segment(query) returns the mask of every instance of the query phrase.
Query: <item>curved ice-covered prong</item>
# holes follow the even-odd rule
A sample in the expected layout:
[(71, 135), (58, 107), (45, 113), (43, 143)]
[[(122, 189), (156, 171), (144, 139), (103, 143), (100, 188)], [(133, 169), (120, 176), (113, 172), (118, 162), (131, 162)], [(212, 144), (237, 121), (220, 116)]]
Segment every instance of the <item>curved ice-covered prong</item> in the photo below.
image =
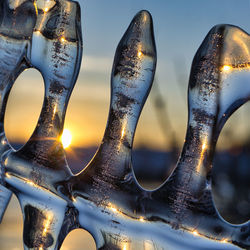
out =
[(131, 152), (134, 134), (139, 116), (151, 87), (154, 75), (156, 64), (156, 51), (153, 31), (152, 16), (146, 11), (141, 11), (135, 16), (121, 40), (116, 51), (111, 78), (111, 102), (108, 122), (102, 143), (93, 159), (87, 167), (77, 176), (72, 178), (72, 182), (73, 196), (77, 196), (80, 193), (88, 193), (87, 196), (91, 196), (91, 200), (96, 203), (108, 202), (109, 198), (115, 193), (120, 191), (119, 185), (129, 185), (125, 182), (136, 182), (132, 174), (131, 165)]
[(82, 51), (81, 24), (79, 19), (80, 17), (80, 8), (78, 3), (65, 0), (56, 2), (51, 7), (51, 3), (44, 1), (45, 5), (42, 5), (43, 9), (40, 10), (38, 5), (38, 11), (41, 11), (33, 34), (30, 58), (31, 64), (40, 71), (43, 76), (45, 83), (45, 95), (43, 107), (36, 129), (30, 140), (31, 141), (37, 140), (40, 141), (50, 139), (57, 140), (62, 132), (65, 114), (68, 102), (79, 72), (81, 61)]
[[(36, 14), (34, 5), (29, 1), (16, 2), (5, 0), (0, 3), (0, 14), (1, 18), (0, 25), (0, 158), (10, 147), (10, 146), (6, 138), (4, 130), (4, 116), (9, 93), (14, 81), (23, 70), (28, 67), (25, 57), (27, 52), (27, 48), (29, 45), (29, 40), (32, 34), (32, 31), (36, 21)], [(12, 194), (12, 192), (4, 187), (5, 181), (3, 177), (3, 173), (1, 173), (0, 178), (0, 223)], [(29, 15), (25, 15), (28, 13), (29, 11)], [(0, 172), (2, 172), (1, 167)]]
[[(194, 58), (189, 83), (189, 116), (187, 134), (181, 157), (171, 179), (173, 186), (178, 185), (190, 193), (193, 198), (199, 198), (203, 191), (207, 189), (209, 177), (210, 177), (212, 160), (218, 136), (223, 126), (230, 115), (250, 98), (250, 86), (248, 78), (250, 74), (250, 70), (248, 66), (250, 59), (250, 53), (247, 49), (250, 45), (248, 34), (243, 31), (239, 28), (229, 25), (217, 25), (209, 33), (198, 50)], [(182, 185), (188, 179), (187, 186)]]
[[(88, 200), (101, 207), (109, 207), (113, 203), (126, 211), (128, 204), (133, 204), (135, 198), (132, 194), (141, 191), (132, 173), (131, 166), (131, 152), (135, 130), (139, 116), (151, 87), (154, 76), (156, 64), (156, 50), (153, 31), (152, 16), (146, 11), (140, 11), (134, 18), (128, 28), (121, 40), (116, 51), (111, 78), (111, 102), (108, 122), (102, 143), (93, 159), (87, 167), (77, 176), (71, 178), (72, 194), (75, 200), (74, 204), (79, 212), (79, 221), (82, 227), (90, 231), (96, 240), (97, 247), (103, 244), (100, 228), (93, 229), (93, 227), (86, 222), (86, 203)], [(83, 196), (87, 199), (84, 201), (80, 200)], [(97, 217), (91, 219), (97, 220)]]
[[(24, 223), (39, 225), (44, 218), (46, 224), (47, 218), (46, 211), (42, 212), (44, 209), (49, 211), (50, 217), (48, 224), (53, 223), (53, 226), (48, 226), (45, 235), (41, 237), (41, 227), (24, 227), (24, 243), (26, 248), (34, 248), (31, 246), (37, 246), (37, 235), (41, 244), (45, 244), (47, 249), (53, 249), (61, 244), (60, 240), (63, 240), (62, 231), (64, 236), (70, 228), (64, 223), (66, 218), (65, 211), (69, 211), (67, 207), (71, 202), (67, 191), (61, 182), (66, 181), (72, 174), (67, 164), (60, 138), (63, 129), (65, 114), (70, 95), (74, 86), (79, 72), (82, 53), (82, 45), (80, 15), (80, 9), (79, 4), (72, 1), (62, 0), (60, 1), (38, 1), (35, 3), (36, 11), (38, 15), (31, 39), (31, 47), (27, 56), (32, 66), (39, 70), (43, 76), (45, 84), (45, 92), (44, 101), (38, 123), (29, 141), (18, 151), (10, 150), (5, 154), (2, 160), (2, 165), (4, 166), (6, 183), (16, 194), (22, 207), (24, 218)], [(56, 200), (63, 200), (67, 200), (56, 204)], [(53, 241), (50, 241), (50, 235), (53, 235)], [(36, 211), (31, 219), (32, 211)], [(43, 200), (40, 196), (44, 196)], [(58, 235), (60, 239), (58, 242)]]
[(101, 178), (103, 181), (106, 177), (108, 182), (112, 180), (124, 180), (124, 177), (131, 171), (130, 167), (131, 159), (131, 150), (136, 126), (142, 109), (151, 87), (154, 76), (156, 64), (156, 50), (153, 31), (153, 27), (151, 15), (146, 11), (140, 11), (134, 18), (128, 28), (121, 40), (117, 48), (114, 60), (111, 78), (111, 102), (108, 122), (101, 146), (92, 161), (87, 168), (80, 173), (79, 177), (83, 177), (90, 171), (93, 178)]
[(193, 61), (189, 84), (189, 93), (188, 97), (189, 105), (189, 110), (188, 127), (184, 147), (176, 168), (173, 173), (170, 179), (162, 186), (158, 192), (165, 190), (172, 189), (168, 193), (177, 203), (174, 205), (184, 209), (185, 203), (182, 201), (189, 198), (198, 199), (207, 187), (207, 175), (210, 164), (208, 161), (209, 150), (211, 150), (212, 135), (216, 126), (219, 101), (221, 85), (220, 78), (221, 56), (225, 40), (224, 34), (225, 28), (224, 26), (216, 26), (209, 32), (196, 54)]
[(26, 178), (56, 193), (57, 189), (56, 183), (65, 180), (71, 173), (66, 163), (63, 149), (60, 140), (60, 136), (62, 132), (67, 105), (79, 71), (81, 59), (81, 32), (79, 18), (80, 12), (78, 3), (67, 1), (60, 1), (55, 4), (50, 12), (42, 12), (38, 19), (32, 39), (30, 58), (29, 59), (33, 67), (37, 68), (42, 73), (45, 83), (45, 95), (42, 109), (37, 126), (28, 142), (19, 150), (15, 152), (13, 151), (8, 153), (3, 160), (6, 172), (10, 175), (14, 174), (22, 178)]
[[(227, 25), (217, 25), (209, 33), (198, 50), (194, 58), (189, 83), (189, 116), (187, 133), (185, 142), (182, 153), (176, 168), (171, 176), (161, 188), (155, 191), (152, 195), (156, 200), (163, 200), (168, 203), (169, 209), (173, 214), (169, 217), (175, 217), (175, 223), (180, 227), (189, 228), (189, 230), (196, 230), (203, 235), (221, 240), (226, 237), (228, 241), (250, 247), (250, 241), (246, 236), (250, 231), (249, 224), (236, 226), (226, 223), (218, 214), (212, 199), (211, 186), (211, 171), (213, 156), (218, 136), (225, 122), (231, 114), (245, 102), (250, 98), (250, 86), (249, 82), (250, 70), (248, 66), (250, 61), (250, 55), (249, 51), (250, 45), (248, 34), (235, 26)], [(220, 235), (213, 229), (220, 228)]]
[(117, 48), (114, 60), (111, 78), (111, 102), (108, 121), (102, 144), (95, 157), (98, 161), (102, 162), (102, 166), (95, 165), (94, 168), (106, 168), (102, 170), (114, 178), (121, 179), (128, 173), (130, 165), (130, 157), (136, 126), (142, 109), (152, 85), (156, 64), (156, 50), (154, 38), (152, 18), (150, 14), (146, 11), (140, 11), (133, 19), (130, 25), (121, 40)]
[[(116, 152), (116, 158), (122, 157), (122, 155), (132, 148), (133, 140), (137, 123), (142, 109), (151, 88), (155, 72), (156, 64), (156, 51), (153, 28), (152, 18), (148, 11), (140, 11), (134, 18), (121, 40), (117, 48), (114, 60), (111, 79), (111, 103), (108, 121), (101, 148), (100, 148), (99, 152), (103, 150), (103, 153), (108, 155), (112, 152)], [(116, 167), (116, 169), (109, 169), (109, 174), (113, 175), (119, 178), (123, 178), (125, 169)]]

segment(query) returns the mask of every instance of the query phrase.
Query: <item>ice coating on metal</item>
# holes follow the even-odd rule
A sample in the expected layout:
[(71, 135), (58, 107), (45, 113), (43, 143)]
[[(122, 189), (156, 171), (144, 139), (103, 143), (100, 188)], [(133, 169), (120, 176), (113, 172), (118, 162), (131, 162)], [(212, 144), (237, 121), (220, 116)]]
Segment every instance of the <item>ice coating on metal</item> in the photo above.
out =
[[(118, 107), (121, 115), (116, 115), (113, 128), (109, 120), (102, 144), (96, 155), (87, 168), (82, 171), (79, 176), (71, 178), (74, 205), (79, 212), (79, 224), (91, 233), (95, 239), (98, 249), (228, 249), (249, 248), (250, 244), (250, 230), (249, 223), (238, 225), (232, 225), (223, 220), (218, 213), (212, 199), (210, 176), (211, 172), (212, 160), (216, 142), (220, 131), (227, 118), (243, 103), (249, 98), (250, 92), (239, 90), (236, 96), (234, 84), (238, 83), (239, 78), (232, 82), (225, 74), (229, 74), (224, 67), (229, 55), (234, 57), (238, 56), (239, 51), (235, 47), (242, 44), (241, 40), (236, 46), (232, 41), (232, 35), (238, 36), (239, 40), (247, 34), (235, 27), (227, 25), (215, 26), (209, 33), (196, 54), (193, 63), (189, 86), (189, 119), (186, 139), (181, 156), (172, 175), (159, 189), (152, 191), (143, 190), (136, 181), (131, 168), (131, 152), (130, 147), (118, 147), (123, 144), (123, 137), (133, 138), (134, 130), (127, 130), (128, 125), (133, 122), (133, 115), (128, 115), (131, 111), (130, 106), (123, 110), (122, 99), (115, 103), (116, 92), (112, 89), (112, 96), (110, 114), (112, 115), (113, 106)], [(119, 70), (113, 69), (115, 79), (120, 72), (119, 77), (122, 93), (129, 94), (131, 84), (127, 82), (139, 75), (137, 69), (138, 65), (132, 62), (136, 69), (132, 72), (129, 67), (124, 67), (124, 51), (118, 49), (123, 47), (127, 56), (127, 47), (120, 45), (129, 40), (126, 35), (131, 33), (127, 31), (116, 52), (114, 67), (118, 64)], [(248, 74), (248, 68), (243, 73), (241, 66), (237, 74)], [(128, 69), (128, 73), (121, 70), (121, 66)], [(123, 115), (127, 115), (126, 122), (123, 122)], [(116, 63), (117, 58), (121, 58), (121, 63)], [(227, 52), (231, 48), (235, 53)], [(122, 87), (126, 84), (127, 90)], [(139, 97), (134, 97), (138, 101)], [(137, 109), (132, 109), (133, 113)], [(90, 225), (91, 221), (94, 226)]]
[[(0, 6), (0, 72), (0, 156), (2, 156), (4, 152), (11, 148), (6, 138), (4, 130), (4, 115), (9, 92), (15, 80), (22, 71), (27, 68), (27, 64), (25, 55), (27, 54), (27, 48), (29, 44), (29, 38), (31, 37), (35, 19), (34, 20), (35, 15), (27, 15), (28, 12), (35, 9), (31, 2), (25, 1), (19, 1), (19, 4), (15, 1), (1, 1)], [(2, 169), (0, 167), (0, 223), (10, 199), (12, 192), (4, 187), (5, 183), (2, 173)]]
[[(89, 231), (94, 238), (98, 249), (229, 249), (250, 248), (250, 229), (249, 222), (241, 225), (232, 225), (223, 220), (218, 213), (213, 203), (211, 189), (211, 167), (217, 139), (224, 124), (233, 111), (249, 99), (250, 89), (247, 79), (249, 72), (249, 53), (248, 34), (236, 27), (228, 25), (215, 26), (209, 33), (194, 57), (189, 84), (189, 118), (186, 138), (182, 153), (175, 169), (170, 178), (158, 190), (150, 191), (142, 189), (136, 180), (131, 164), (131, 153), (136, 126), (153, 81), (156, 65), (156, 49), (154, 39), (152, 16), (146, 11), (141, 11), (135, 16), (117, 47), (111, 77), (111, 103), (107, 127), (101, 144), (96, 154), (87, 167), (79, 175), (73, 176), (67, 163), (60, 140), (67, 105), (79, 71), (82, 51), (81, 42), (80, 12), (79, 5), (72, 1), (18, 0), (5, 0), (0, 3), (1, 18), (0, 43), (1, 90), (0, 117), (1, 127), (1, 154), (9, 149), (2, 157), (2, 175), (0, 193), (1, 210), (8, 202), (7, 196), (13, 191), (20, 201), (24, 219), (24, 227), (23, 240), (25, 249), (58, 249), (69, 232), (75, 228), (83, 228)], [(3, 120), (8, 94), (15, 79), (24, 68), (35, 67), (43, 74), (45, 85), (44, 102), (39, 120), (35, 130), (29, 141), (18, 151), (9, 148), (3, 129)], [(5, 63), (11, 61), (11, 66)]]
[[(11, 149), (3, 156), (2, 161), (4, 168), (4, 185), (15, 193), (21, 205), (24, 219), (24, 225), (23, 240), (25, 249), (55, 249), (59, 247), (58, 235), (67, 228), (66, 222), (71, 212), (71, 201), (60, 183), (69, 179), (72, 174), (67, 164), (60, 138), (63, 128), (65, 114), (70, 95), (75, 84), (80, 68), (82, 49), (80, 14), (80, 8), (78, 3), (66, 0), (56, 1), (31, 0), (21, 1), (6, 1), (1, 2), (0, 7), (3, 12), (1, 40), (3, 39), (1, 52), (10, 66), (1, 65), (1, 70), (5, 75), (11, 73), (6, 80), (2, 80), (2, 89), (8, 94), (14, 80), (23, 69), (33, 67), (40, 71), (44, 79), (45, 93), (43, 105), (37, 126), (28, 142), (18, 151)], [(7, 60), (7, 56), (12, 56), (13, 60)], [(6, 100), (5, 101), (3, 108), (5, 108)], [(7, 45), (3, 44), (6, 40)]]

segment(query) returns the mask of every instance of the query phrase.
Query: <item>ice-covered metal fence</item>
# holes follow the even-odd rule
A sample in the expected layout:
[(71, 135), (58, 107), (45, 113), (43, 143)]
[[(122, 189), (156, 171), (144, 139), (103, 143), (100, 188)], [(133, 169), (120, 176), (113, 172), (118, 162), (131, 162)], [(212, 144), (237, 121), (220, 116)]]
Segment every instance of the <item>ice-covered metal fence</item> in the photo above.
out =
[[(136, 125), (152, 84), (156, 67), (156, 49), (151, 15), (146, 11), (141, 11), (134, 17), (117, 48), (114, 60), (111, 78), (111, 103), (107, 127), (101, 144), (95, 156), (84, 170), (77, 175), (72, 174), (66, 160), (60, 137), (62, 131), (68, 102), (79, 72), (82, 52), (80, 9), (78, 2), (64, 0), (5, 0), (0, 3), (0, 126), (1, 137), (0, 152), (2, 156), (0, 196), (0, 211), (2, 217), (13, 191), (18, 198), (22, 209), (24, 224), (23, 240), (25, 249), (58, 249), (70, 231), (76, 228), (85, 228), (94, 238), (98, 249), (225, 249), (250, 248), (250, 222), (240, 225), (232, 225), (223, 220), (217, 211), (213, 201), (211, 189), (211, 171), (216, 142), (223, 126), (230, 115), (250, 98), (250, 59), (249, 50), (250, 46), (248, 34), (238, 27), (227, 25), (218, 25), (211, 29), (194, 57), (189, 84), (189, 117), (186, 138), (182, 152), (176, 167), (169, 179), (155, 191), (145, 191), (136, 181), (131, 163), (131, 153)], [(38, 69), (44, 78), (45, 90), (44, 102), (38, 123), (29, 141), (20, 149), (16, 151), (9, 145), (4, 132), (4, 116), (8, 95), (15, 80), (23, 70), (32, 67)]]

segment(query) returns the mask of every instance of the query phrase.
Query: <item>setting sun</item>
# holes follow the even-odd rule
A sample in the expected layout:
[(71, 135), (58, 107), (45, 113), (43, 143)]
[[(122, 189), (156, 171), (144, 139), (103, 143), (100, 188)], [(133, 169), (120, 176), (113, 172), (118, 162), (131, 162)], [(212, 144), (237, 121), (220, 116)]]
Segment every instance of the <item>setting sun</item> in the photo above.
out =
[(68, 129), (64, 129), (61, 137), (61, 141), (63, 145), (63, 148), (66, 148), (64, 149), (68, 148), (71, 143), (72, 139), (72, 137), (71, 133)]

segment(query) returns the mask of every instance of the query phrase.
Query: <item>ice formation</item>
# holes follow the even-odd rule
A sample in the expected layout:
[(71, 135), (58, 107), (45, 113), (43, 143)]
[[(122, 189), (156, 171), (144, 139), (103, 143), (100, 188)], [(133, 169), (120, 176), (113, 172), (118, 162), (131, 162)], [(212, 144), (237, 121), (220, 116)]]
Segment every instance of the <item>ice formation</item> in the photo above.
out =
[[(106, 130), (101, 144), (96, 154), (86, 168), (77, 175), (72, 174), (66, 160), (60, 137), (62, 132), (67, 105), (79, 72), (82, 53), (80, 7), (76, 2), (65, 0), (21, 0), (17, 1), (5, 0), (0, 3), (1, 18), (0, 23), (0, 94), (0, 133), (1, 137), (0, 152), (2, 156), (0, 196), (0, 219), (13, 192), (17, 196), (22, 208), (24, 223), (23, 243), (25, 249), (58, 249), (69, 232), (76, 228), (85, 228), (94, 238), (98, 249), (225, 249), (250, 248), (250, 224), (232, 225), (221, 218), (214, 204), (211, 189), (211, 172), (216, 142), (223, 126), (230, 115), (250, 98), (250, 84), (246, 81), (250, 76), (249, 38), (247, 33), (237, 27), (229, 25), (218, 25), (211, 29), (198, 50), (193, 61), (189, 84), (189, 117), (186, 138), (180, 158), (174, 171), (168, 180), (156, 190), (148, 191), (141, 188), (134, 175), (131, 160), (131, 154), (136, 126), (142, 109), (151, 88), (156, 67), (156, 51), (152, 18), (148, 11), (141, 11), (135, 16), (121, 40), (116, 50), (111, 77), (111, 105)], [(29, 141), (20, 149), (16, 151), (10, 147), (4, 133), (3, 125), (5, 108), (9, 92), (17, 76), (25, 69), (31, 67), (38, 69), (44, 78), (45, 90), (44, 102), (38, 123)]]

